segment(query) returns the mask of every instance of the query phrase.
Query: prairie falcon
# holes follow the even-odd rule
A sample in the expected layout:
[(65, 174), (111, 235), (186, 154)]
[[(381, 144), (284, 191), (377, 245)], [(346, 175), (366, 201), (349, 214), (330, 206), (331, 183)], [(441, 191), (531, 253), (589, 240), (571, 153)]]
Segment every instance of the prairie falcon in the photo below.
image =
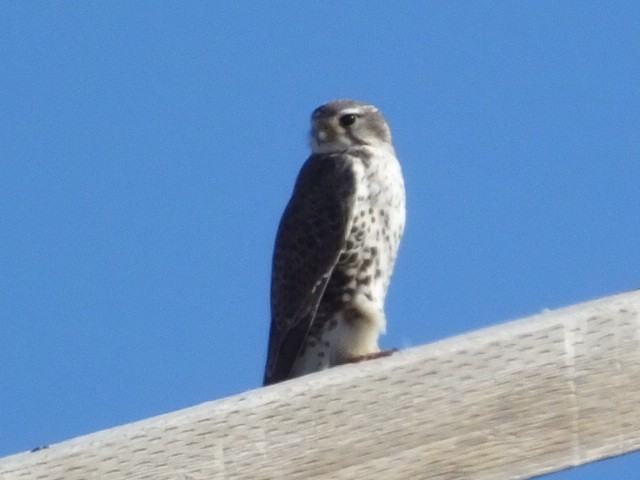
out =
[(379, 351), (378, 337), (386, 328), (384, 302), (405, 223), (405, 191), (401, 168), (392, 145), (390, 129), (379, 110), (374, 106), (351, 100), (338, 100), (319, 107), (312, 114), (311, 145), (312, 153), (299, 173), (293, 193), (280, 222), (274, 249), (271, 286), (271, 321), (268, 354), (263, 383), (267, 385), (339, 364), (387, 355), (391, 351)]

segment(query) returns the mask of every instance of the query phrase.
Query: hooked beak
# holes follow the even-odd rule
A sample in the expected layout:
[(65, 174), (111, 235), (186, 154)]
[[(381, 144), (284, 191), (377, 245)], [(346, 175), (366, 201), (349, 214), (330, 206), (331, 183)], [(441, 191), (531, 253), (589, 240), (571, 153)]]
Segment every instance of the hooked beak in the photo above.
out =
[(314, 135), (316, 139), (319, 143), (323, 143), (330, 142), (336, 139), (338, 133), (334, 125), (329, 122), (325, 121), (314, 121)]

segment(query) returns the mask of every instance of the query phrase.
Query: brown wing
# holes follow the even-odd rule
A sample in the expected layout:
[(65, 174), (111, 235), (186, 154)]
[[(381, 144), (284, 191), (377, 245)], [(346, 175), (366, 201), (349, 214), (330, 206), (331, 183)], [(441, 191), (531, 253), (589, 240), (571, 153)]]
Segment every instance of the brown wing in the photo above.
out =
[(307, 335), (327, 283), (343, 247), (352, 213), (355, 194), (355, 178), (351, 163), (345, 154), (313, 155), (307, 160), (298, 177), (292, 197), (282, 217), (276, 239), (273, 259), (271, 291), (271, 321), (268, 354), (264, 378), (265, 385), (288, 379), (291, 369)]

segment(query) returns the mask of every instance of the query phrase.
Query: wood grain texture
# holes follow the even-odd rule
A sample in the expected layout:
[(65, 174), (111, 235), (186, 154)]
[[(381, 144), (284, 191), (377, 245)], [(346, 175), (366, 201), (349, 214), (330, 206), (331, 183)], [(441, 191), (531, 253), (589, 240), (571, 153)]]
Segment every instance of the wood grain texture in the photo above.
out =
[(180, 411), (66, 441), (39, 452), (20, 454), (0, 459), (0, 479), (280, 479), (389, 479), (422, 478), (445, 479), (504, 479), (528, 477), (640, 449), (640, 291), (635, 291), (533, 316), (398, 353), (387, 358), (337, 368)]

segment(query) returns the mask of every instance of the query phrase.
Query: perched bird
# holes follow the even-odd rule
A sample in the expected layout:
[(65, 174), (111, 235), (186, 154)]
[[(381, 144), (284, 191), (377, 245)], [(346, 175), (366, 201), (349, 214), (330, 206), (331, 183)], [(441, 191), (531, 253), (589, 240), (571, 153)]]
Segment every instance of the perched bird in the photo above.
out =
[(380, 111), (374, 106), (351, 100), (337, 100), (319, 107), (312, 114), (311, 145), (312, 153), (301, 169), (293, 193), (280, 222), (274, 249), (271, 288), (271, 321), (268, 352), (264, 380), (267, 385), (340, 364), (388, 355), (393, 351), (379, 351), (378, 337), (386, 328), (384, 302), (405, 223), (405, 191), (401, 168), (393, 148), (390, 130)]

